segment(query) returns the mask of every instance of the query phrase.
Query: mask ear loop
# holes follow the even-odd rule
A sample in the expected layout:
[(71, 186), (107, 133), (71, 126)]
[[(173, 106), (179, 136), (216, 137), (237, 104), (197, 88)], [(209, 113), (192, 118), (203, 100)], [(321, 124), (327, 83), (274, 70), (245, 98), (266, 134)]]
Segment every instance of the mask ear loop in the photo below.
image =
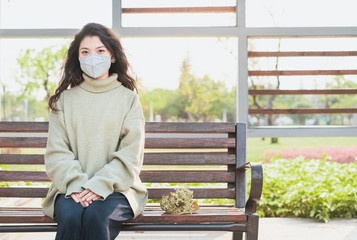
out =
[(117, 60), (113, 59), (112, 58), (111, 63), (115, 63), (115, 61)]

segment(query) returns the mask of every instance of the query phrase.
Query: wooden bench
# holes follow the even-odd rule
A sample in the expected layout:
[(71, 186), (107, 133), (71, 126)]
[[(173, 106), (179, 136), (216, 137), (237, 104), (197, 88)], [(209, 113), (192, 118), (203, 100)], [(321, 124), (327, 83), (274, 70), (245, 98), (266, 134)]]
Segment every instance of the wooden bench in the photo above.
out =
[[(263, 177), (261, 164), (246, 163), (246, 125), (241, 123), (146, 123), (146, 129), (145, 158), (141, 178), (144, 183), (148, 183), (149, 199), (160, 199), (164, 195), (175, 190), (169, 183), (180, 184), (186, 183), (193, 190), (195, 199), (232, 199), (232, 204), (218, 205), (214, 203), (200, 204), (200, 209), (197, 213), (188, 215), (176, 215), (164, 214), (157, 203), (149, 203), (144, 213), (135, 219), (124, 223), (122, 231), (233, 231), (233, 239), (242, 239), (244, 234), (248, 240), (258, 239), (258, 217), (255, 213), (257, 204), (261, 196)], [(43, 155), (47, 140), (48, 122), (0, 122), (0, 147), (3, 151), (0, 155), (0, 165), (9, 165), (4, 169), (0, 170), (0, 202), (13, 198), (19, 199), (28, 198), (44, 198), (48, 189), (49, 180), (44, 171), (44, 159)], [(40, 203), (38, 207), (20, 206), (0, 206), (0, 232), (39, 232), (56, 231), (56, 223), (50, 218), (42, 214)], [(246, 201), (247, 186), (245, 172), (247, 168), (251, 168), (251, 187), (248, 201)], [(192, 186), (192, 183), (204, 183), (198, 186)], [(22, 165), (21, 171), (17, 170), (17, 165)], [(24, 184), (29, 182), (35, 185)], [(9, 186), (3, 185), (9, 182)]]

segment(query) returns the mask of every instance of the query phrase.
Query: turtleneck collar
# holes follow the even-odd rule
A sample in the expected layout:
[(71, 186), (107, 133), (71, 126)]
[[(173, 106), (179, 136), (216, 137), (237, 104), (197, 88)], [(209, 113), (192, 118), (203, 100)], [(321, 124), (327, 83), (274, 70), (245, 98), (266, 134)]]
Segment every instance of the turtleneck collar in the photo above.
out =
[(122, 85), (122, 83), (117, 80), (118, 78), (118, 74), (116, 73), (111, 74), (108, 78), (98, 80), (91, 77), (83, 73), (83, 76), (84, 80), (79, 86), (83, 89), (87, 91), (97, 93), (106, 92)]

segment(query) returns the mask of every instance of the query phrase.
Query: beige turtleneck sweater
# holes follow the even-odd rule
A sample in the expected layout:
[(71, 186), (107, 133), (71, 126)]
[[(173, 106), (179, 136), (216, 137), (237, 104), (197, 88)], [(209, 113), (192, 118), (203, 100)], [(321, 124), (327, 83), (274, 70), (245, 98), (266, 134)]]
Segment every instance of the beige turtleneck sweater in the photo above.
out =
[(45, 214), (53, 218), (54, 214), (54, 203), (57, 195), (63, 193), (68, 199), (73, 192), (81, 192), (85, 189), (89, 189), (105, 199), (108, 195), (114, 192), (121, 192), (127, 197), (136, 218), (143, 210), (147, 200), (147, 191), (141, 182), (139, 175), (143, 160), (144, 138), (144, 126), (145, 122), (139, 98), (135, 93), (121, 84), (117, 79), (117, 73), (105, 79), (97, 80), (83, 74), (84, 80), (80, 85), (64, 91), (56, 103), (56, 107), (60, 111), (51, 111), (49, 117), (49, 133), (45, 156), (46, 172), (52, 183), (43, 205), (43, 210)]

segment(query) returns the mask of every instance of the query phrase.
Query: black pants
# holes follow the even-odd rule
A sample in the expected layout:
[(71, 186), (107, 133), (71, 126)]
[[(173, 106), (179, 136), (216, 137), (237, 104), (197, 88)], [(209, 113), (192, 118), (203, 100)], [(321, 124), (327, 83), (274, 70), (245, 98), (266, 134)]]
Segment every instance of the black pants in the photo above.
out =
[(63, 194), (57, 196), (55, 203), (55, 216), (54, 220), (58, 223), (58, 228), (56, 236), (56, 240), (114, 240), (118, 235), (120, 231), (122, 222), (133, 218), (133, 213), (125, 196), (120, 193), (113, 193), (107, 197), (104, 201), (96, 200), (85, 209), (81, 205), (70, 198), (66, 199)]

